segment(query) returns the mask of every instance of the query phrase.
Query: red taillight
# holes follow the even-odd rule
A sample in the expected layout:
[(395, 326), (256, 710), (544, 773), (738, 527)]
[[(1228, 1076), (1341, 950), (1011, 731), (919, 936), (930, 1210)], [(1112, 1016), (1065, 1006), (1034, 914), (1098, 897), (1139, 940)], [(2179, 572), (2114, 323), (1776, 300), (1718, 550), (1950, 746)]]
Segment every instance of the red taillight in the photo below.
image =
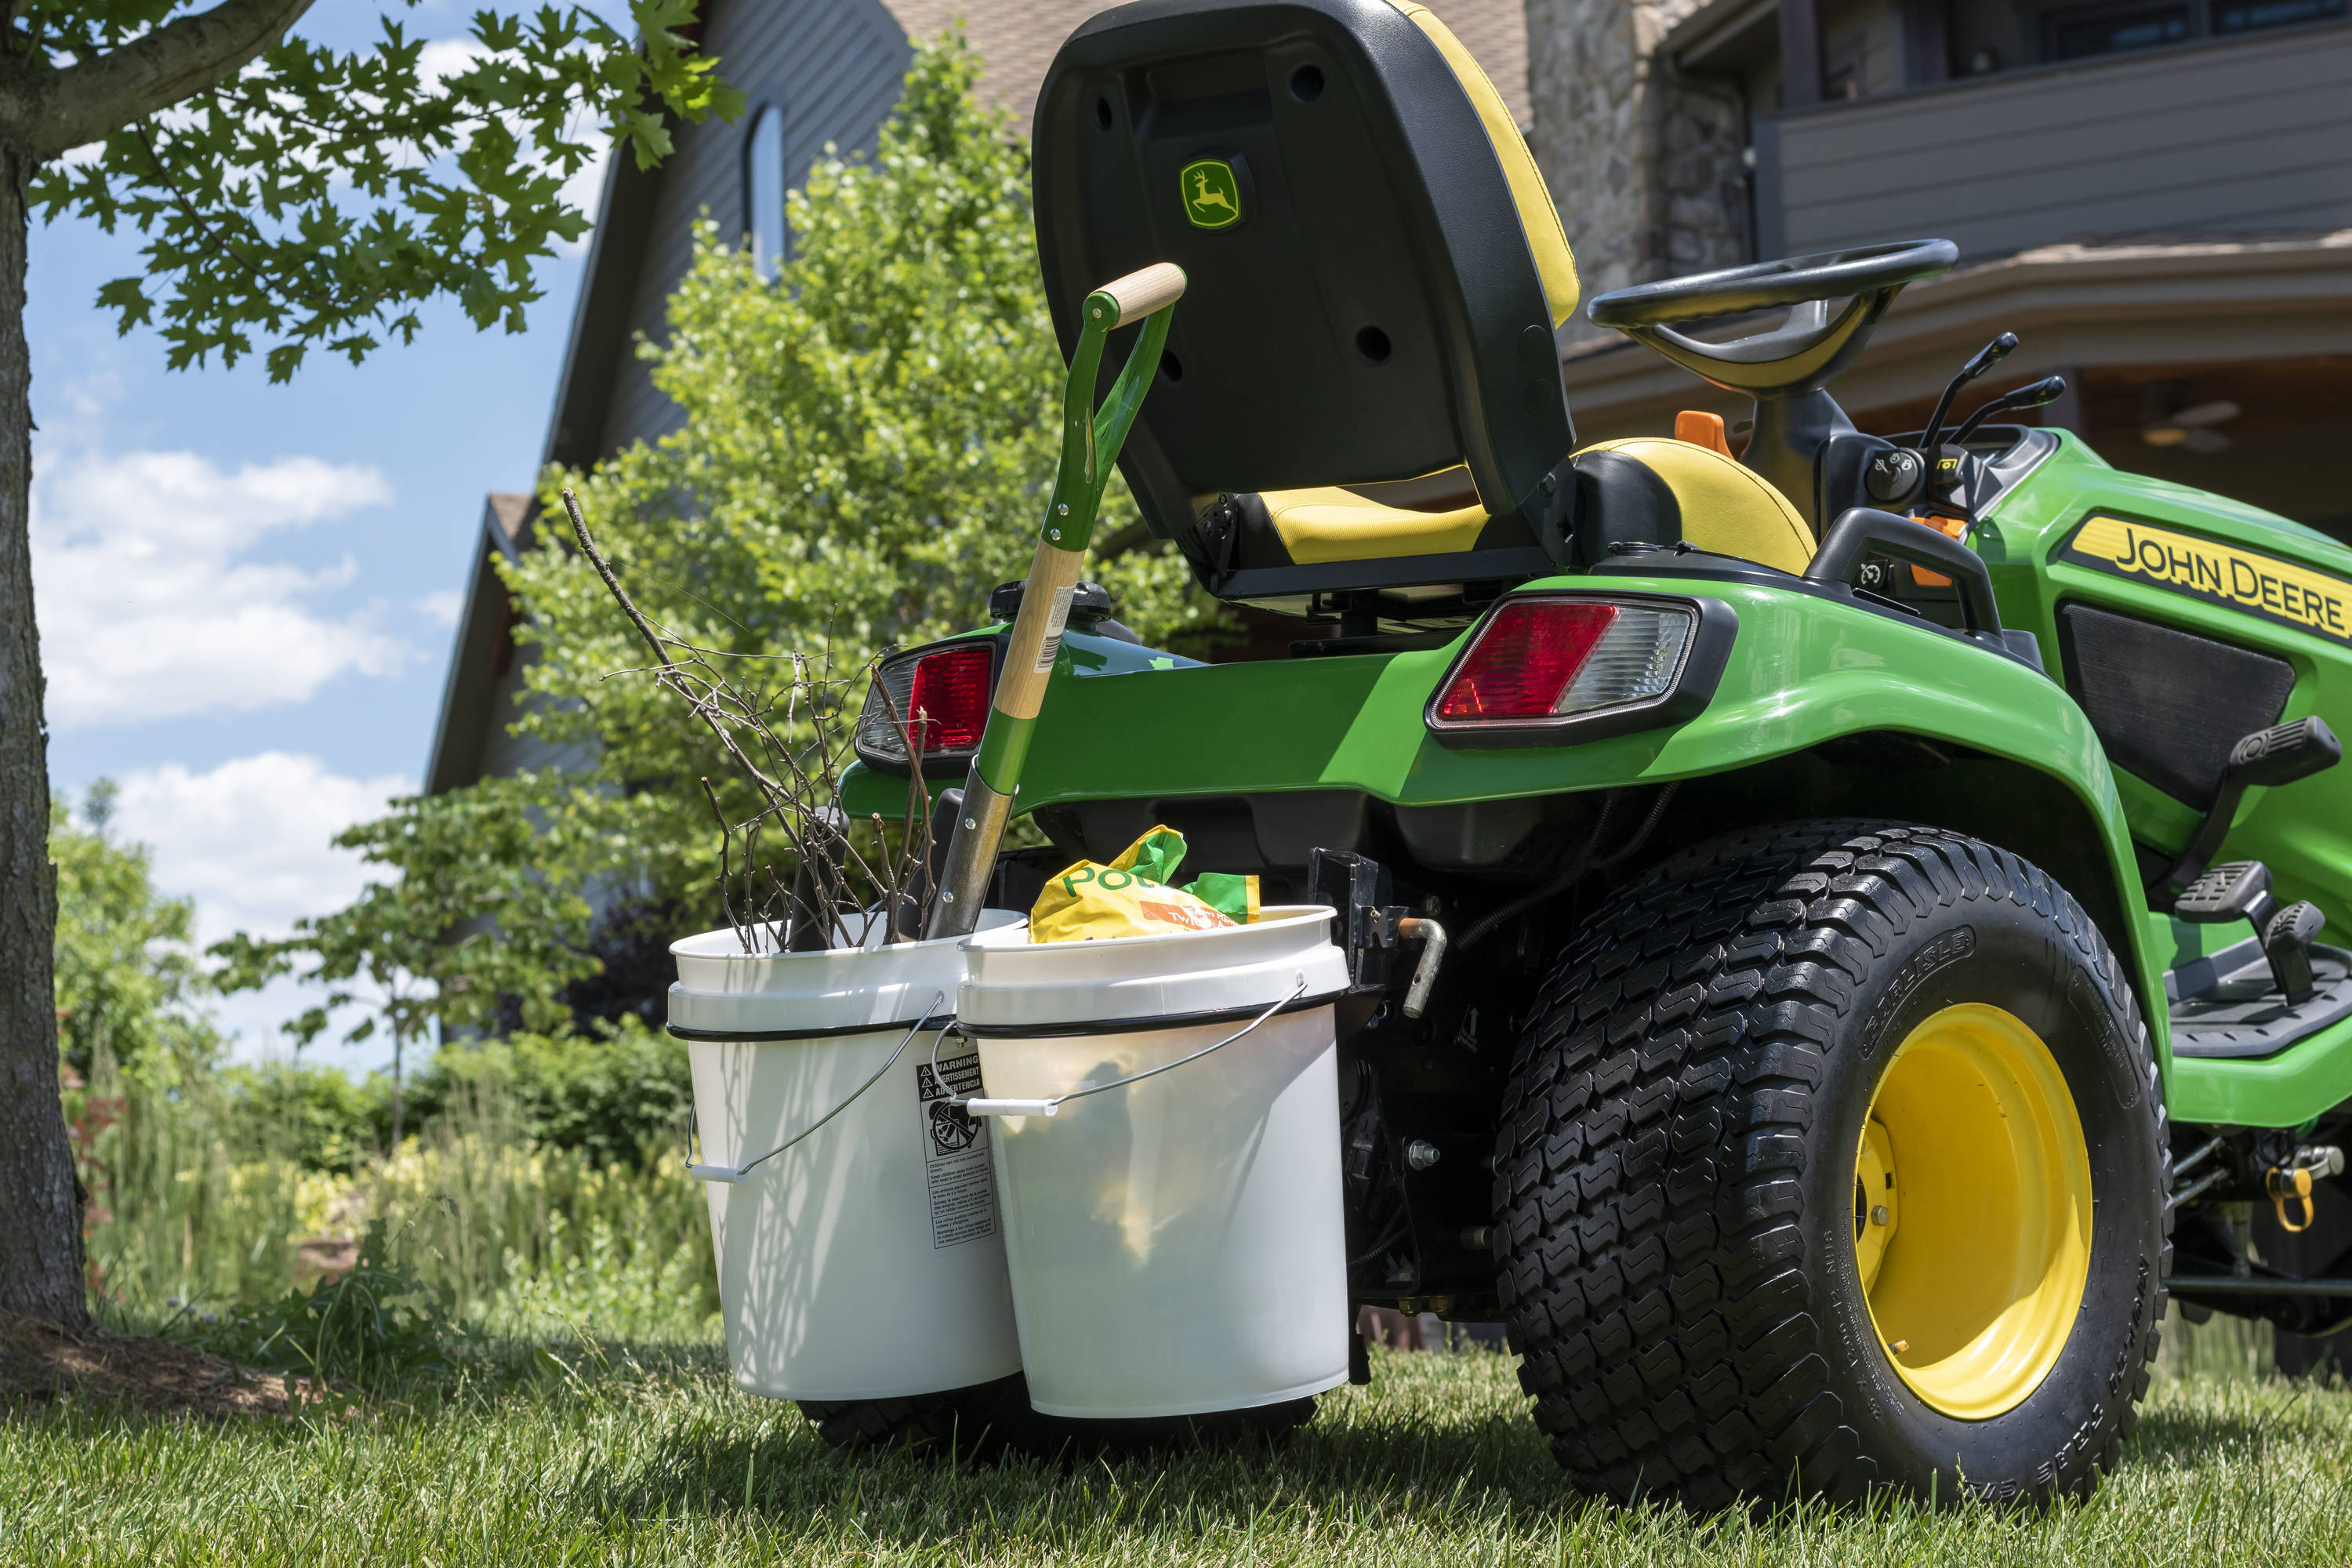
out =
[(969, 751), (978, 747), (988, 719), (993, 653), (988, 644), (968, 642), (926, 656), (916, 662), (904, 720), (924, 754)]
[(855, 731), (856, 752), (868, 764), (895, 773), (908, 767), (907, 741), (911, 734), (919, 752), (929, 760), (952, 759), (976, 751), (988, 721), (996, 655), (993, 638), (954, 641), (888, 658), (877, 668)]
[(1504, 605), (1484, 629), (1437, 702), (1435, 713), (1441, 720), (1535, 719), (1552, 715), (1567, 689), (1620, 614), (1619, 606), (1606, 603), (1521, 602)]

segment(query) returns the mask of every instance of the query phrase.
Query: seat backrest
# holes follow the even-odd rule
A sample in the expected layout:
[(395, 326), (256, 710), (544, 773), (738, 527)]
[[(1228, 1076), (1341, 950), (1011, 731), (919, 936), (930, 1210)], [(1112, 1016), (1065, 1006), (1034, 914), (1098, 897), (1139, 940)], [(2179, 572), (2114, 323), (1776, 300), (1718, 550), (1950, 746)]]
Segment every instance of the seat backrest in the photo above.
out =
[[(1176, 261), (1191, 279), (1163, 361), (1120, 461), (1152, 530), (1179, 542), (1213, 588), (1219, 585), (1195, 522), (1219, 495), (1407, 479), (1462, 465), (1523, 574), (1570, 558), (1573, 437), (1554, 334), (1578, 304), (1576, 270), (1549, 197), (1507, 108), (1472, 57), (1426, 8), (1401, 0), (1147, 0), (1095, 16), (1065, 42), (1042, 86), (1034, 129), (1036, 225), (1049, 303), (1066, 351), (1076, 339), (1076, 311), (1089, 289), (1148, 262)], [(1431, 580), (1462, 578), (1459, 560), (1431, 563)]]

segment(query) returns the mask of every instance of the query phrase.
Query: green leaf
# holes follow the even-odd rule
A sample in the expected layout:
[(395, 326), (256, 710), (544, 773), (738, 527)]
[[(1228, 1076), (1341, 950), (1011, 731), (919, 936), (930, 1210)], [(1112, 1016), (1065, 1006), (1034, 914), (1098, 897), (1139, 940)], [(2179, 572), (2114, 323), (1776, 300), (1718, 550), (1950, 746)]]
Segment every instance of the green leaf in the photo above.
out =
[[(477, 56), (445, 78), (425, 73), (424, 43), (384, 15), (373, 46), (345, 51), (290, 37), (226, 82), (107, 136), (93, 155), (47, 164), (30, 181), (31, 205), (46, 219), (74, 213), (110, 231), (125, 220), (142, 236), (146, 276), (107, 283), (96, 299), (121, 330), (159, 324), (172, 367), (238, 361), (260, 345), (272, 381), (290, 378), (314, 346), (359, 363), (383, 342), (414, 335), (416, 306), (439, 297), (457, 300), (478, 327), (519, 326), (524, 307), (540, 297), (531, 265), (585, 232), (585, 216), (562, 198), (565, 180), (616, 143), (646, 166), (672, 151), (670, 123), (738, 116), (744, 102), (690, 39), (694, 0), (633, 0), (625, 31), (585, 5), (543, 6), (526, 17), (478, 12), (470, 26)], [(176, 0), (37, 1), (21, 14), (50, 61), (92, 58), (199, 6)]]

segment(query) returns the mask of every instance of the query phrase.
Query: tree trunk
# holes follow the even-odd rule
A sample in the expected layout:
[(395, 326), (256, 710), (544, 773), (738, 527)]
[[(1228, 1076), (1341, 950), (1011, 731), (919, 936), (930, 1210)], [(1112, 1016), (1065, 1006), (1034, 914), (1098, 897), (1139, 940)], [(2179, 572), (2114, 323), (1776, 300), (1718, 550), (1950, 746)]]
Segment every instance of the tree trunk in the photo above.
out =
[(29, 557), (30, 365), (25, 326), (27, 230), (26, 184), (36, 165), (26, 149), (0, 142), (0, 1309), (77, 1328), (89, 1322), (83, 1268), (82, 1205), (60, 1102), (54, 980), (56, 888), (48, 849), (49, 800), (43, 684)]

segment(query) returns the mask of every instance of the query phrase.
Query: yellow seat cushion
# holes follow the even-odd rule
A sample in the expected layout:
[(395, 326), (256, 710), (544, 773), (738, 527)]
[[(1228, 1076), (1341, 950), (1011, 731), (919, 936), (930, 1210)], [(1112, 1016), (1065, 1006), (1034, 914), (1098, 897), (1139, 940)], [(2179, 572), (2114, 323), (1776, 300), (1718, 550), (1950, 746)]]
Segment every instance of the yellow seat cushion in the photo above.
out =
[(1334, 486), (1264, 493), (1260, 499), (1292, 562), (1301, 565), (1460, 552), (1472, 550), (1489, 518), (1485, 508), (1475, 503), (1440, 510), (1424, 510), (1386, 504), (1355, 489)]
[(1752, 561), (1794, 574), (1801, 574), (1813, 557), (1816, 542), (1802, 517), (1775, 486), (1733, 458), (1710, 448), (1668, 437), (1641, 437), (1593, 444), (1578, 453), (1612, 452), (1640, 461), (1671, 489), (1681, 514), (1681, 538), (1696, 549)]
[[(1292, 563), (1304, 565), (1465, 552), (1475, 549), (1490, 514), (1476, 500), (1465, 468), (1458, 467), (1416, 479), (1356, 487), (1321, 487), (1265, 493), (1259, 498)], [(1642, 463), (1671, 490), (1680, 519), (1680, 537), (1696, 548), (1801, 574), (1812, 559), (1816, 542), (1801, 515), (1773, 485), (1720, 451), (1674, 438), (1642, 437), (1593, 444), (1576, 455), (1612, 452)], [(1608, 519), (1599, 519), (1605, 537)]]

